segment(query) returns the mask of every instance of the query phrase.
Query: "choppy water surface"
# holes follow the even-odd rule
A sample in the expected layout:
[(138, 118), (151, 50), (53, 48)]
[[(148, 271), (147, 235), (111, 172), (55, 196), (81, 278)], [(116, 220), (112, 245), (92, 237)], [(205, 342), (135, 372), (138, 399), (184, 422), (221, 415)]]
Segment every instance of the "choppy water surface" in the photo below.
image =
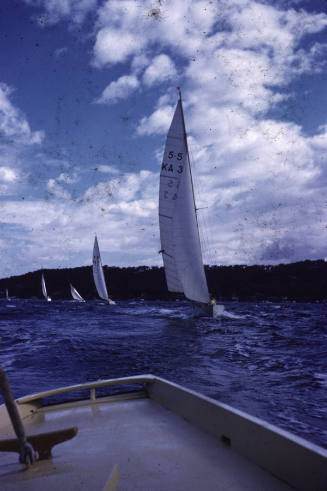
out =
[(6, 372), (15, 397), (52, 388), (98, 379), (146, 373), (152, 373), (181, 384), (266, 420), (327, 448), (326, 410), (327, 406), (327, 304), (259, 303), (230, 303), (225, 305), (225, 314), (218, 319), (193, 317), (193, 311), (188, 302), (169, 302), (123, 301), (111, 306), (95, 301), (82, 304), (71, 301), (55, 301), (49, 303), (38, 301), (12, 299), (12, 302), (0, 301), (0, 361)]

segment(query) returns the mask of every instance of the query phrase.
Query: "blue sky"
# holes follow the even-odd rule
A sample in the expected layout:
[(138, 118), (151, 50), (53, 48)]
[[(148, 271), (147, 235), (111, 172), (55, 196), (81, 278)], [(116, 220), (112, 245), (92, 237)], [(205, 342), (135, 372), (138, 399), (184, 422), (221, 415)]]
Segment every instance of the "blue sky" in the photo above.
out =
[(327, 2), (323, 0), (308, 1), (220, 0), (212, 1), (178, 0), (145, 1), (121, 0), (26, 0), (19, 2), (2, 0), (0, 10), (0, 173), (1, 251), (0, 278), (41, 268), (70, 267), (90, 264), (94, 233), (97, 232), (104, 263), (117, 266), (161, 264), (157, 210), (160, 163), (166, 134), (177, 98), (176, 85), (182, 87), (200, 225), (205, 262), (221, 264), (271, 264), (326, 257), (327, 111)]

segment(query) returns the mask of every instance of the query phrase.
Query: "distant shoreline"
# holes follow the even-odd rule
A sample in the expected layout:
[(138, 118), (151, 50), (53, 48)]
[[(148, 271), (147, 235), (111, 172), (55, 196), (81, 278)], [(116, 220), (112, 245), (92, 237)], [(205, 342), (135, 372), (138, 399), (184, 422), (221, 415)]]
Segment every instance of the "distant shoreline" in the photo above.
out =
[[(243, 265), (225, 266), (205, 266), (206, 273), (210, 292), (220, 301), (238, 300), (243, 301), (281, 301), (318, 302), (327, 301), (327, 263), (323, 260), (306, 260), (299, 262), (273, 266), (265, 265), (247, 266)], [(154, 266), (125, 267), (112, 267), (104, 266), (104, 272), (111, 297), (118, 299), (142, 298), (152, 300), (167, 300), (182, 297), (177, 294), (172, 294), (168, 292), (163, 268)], [(53, 299), (71, 299), (69, 283), (73, 284), (85, 299), (98, 298), (94, 285), (91, 266), (60, 269), (44, 269), (48, 292)], [(18, 298), (42, 298), (41, 285), (41, 270), (21, 275), (0, 279), (0, 298), (5, 297), (5, 289), (8, 288), (9, 296), (14, 296)]]

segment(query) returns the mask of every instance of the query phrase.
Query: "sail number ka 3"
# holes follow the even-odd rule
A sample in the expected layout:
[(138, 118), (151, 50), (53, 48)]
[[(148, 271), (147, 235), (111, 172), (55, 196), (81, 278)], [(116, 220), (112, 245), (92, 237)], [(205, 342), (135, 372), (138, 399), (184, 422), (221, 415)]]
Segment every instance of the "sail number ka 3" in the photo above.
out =
[(203, 263), (194, 196), (193, 186), (187, 141), (181, 96), (176, 107), (172, 122), (167, 136), (160, 177), (159, 204), (159, 218), (161, 247), (168, 290), (172, 292), (182, 292), (188, 299), (210, 306), (210, 298)]

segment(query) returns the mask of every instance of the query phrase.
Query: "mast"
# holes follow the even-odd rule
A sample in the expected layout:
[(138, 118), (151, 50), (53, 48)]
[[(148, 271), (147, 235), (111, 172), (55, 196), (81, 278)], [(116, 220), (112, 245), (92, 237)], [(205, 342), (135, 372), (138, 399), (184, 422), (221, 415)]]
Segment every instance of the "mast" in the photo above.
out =
[(186, 150), (188, 162), (192, 191), (194, 208), (197, 227), (198, 237), (199, 235), (199, 242), (200, 240), (199, 227), (198, 223), (197, 210), (195, 201), (195, 197), (193, 181), (192, 174), (190, 159), (189, 152), (187, 137), (185, 121), (183, 108), (181, 91), (180, 87), (176, 87), (179, 93), (179, 98), (181, 106), (181, 111), (182, 119), (184, 134), (184, 138)]

